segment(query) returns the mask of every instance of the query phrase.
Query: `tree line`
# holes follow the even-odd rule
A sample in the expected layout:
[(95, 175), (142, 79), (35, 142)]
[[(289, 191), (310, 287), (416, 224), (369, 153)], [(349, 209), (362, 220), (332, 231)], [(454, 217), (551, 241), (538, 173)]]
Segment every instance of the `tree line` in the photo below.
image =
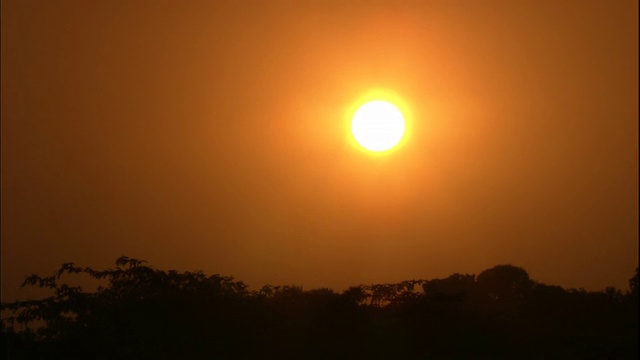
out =
[[(22, 286), (37, 286), (50, 289), (51, 295), (43, 299), (2, 303), (2, 359), (638, 359), (638, 268), (624, 292), (614, 288), (597, 291), (564, 288), (533, 281), (524, 269), (510, 265), (498, 265), (475, 275), (457, 273), (443, 279), (409, 280), (398, 283), (353, 286), (340, 292), (325, 288), (305, 290), (300, 286), (265, 286), (251, 291), (245, 283), (228, 276), (154, 269), (144, 261), (123, 256), (116, 260), (114, 269), (97, 270), (67, 262), (50, 276), (28, 275)], [(64, 282), (68, 276), (86, 275), (105, 285), (90, 293)]]

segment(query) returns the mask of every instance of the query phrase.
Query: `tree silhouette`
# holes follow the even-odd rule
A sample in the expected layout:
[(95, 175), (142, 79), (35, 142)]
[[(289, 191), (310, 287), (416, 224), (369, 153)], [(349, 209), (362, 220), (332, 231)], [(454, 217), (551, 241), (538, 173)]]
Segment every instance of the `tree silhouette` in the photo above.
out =
[(530, 289), (533, 284), (529, 277), (528, 273), (522, 268), (510, 265), (499, 265), (480, 273), (477, 278), (477, 284), (480, 290), (495, 300), (511, 300), (522, 299)]
[[(429, 358), (434, 359), (631, 359), (638, 358), (637, 319), (638, 274), (637, 269), (626, 294), (612, 287), (596, 293), (533, 282), (524, 269), (510, 265), (499, 265), (475, 275), (454, 274), (444, 279), (411, 280), (393, 284), (355, 285), (340, 293), (327, 289), (304, 290), (301, 286), (264, 286), (254, 291), (232, 277), (192, 272), (165, 271), (152, 268), (145, 261), (124, 257), (117, 258), (114, 269), (98, 270), (66, 262), (49, 277), (27, 276), (22, 286), (37, 286), (51, 290), (51, 297), (3, 304), (2, 335), (2, 357), (8, 359), (401, 359)], [(69, 276), (87, 276), (103, 283), (96, 292), (86, 292), (63, 281)]]

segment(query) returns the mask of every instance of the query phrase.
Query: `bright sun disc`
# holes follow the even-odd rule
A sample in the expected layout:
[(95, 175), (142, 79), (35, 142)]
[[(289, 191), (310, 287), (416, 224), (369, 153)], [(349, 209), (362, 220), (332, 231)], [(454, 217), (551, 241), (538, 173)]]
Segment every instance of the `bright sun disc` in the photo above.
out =
[(352, 121), (352, 132), (354, 137), (359, 144), (368, 150), (378, 152), (389, 150), (400, 142), (405, 130), (405, 123), (402, 114), (397, 107), (385, 101), (377, 100), (366, 103), (359, 108), (354, 115)]

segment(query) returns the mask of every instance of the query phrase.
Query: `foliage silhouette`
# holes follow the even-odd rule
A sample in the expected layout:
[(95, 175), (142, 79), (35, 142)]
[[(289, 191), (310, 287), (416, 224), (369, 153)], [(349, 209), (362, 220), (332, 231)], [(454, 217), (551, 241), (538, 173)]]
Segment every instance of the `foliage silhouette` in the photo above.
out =
[[(339, 293), (329, 289), (304, 290), (299, 286), (264, 286), (257, 290), (249, 290), (246, 284), (231, 277), (193, 272), (164, 271), (151, 268), (143, 261), (122, 256), (117, 260), (114, 269), (96, 270), (66, 262), (50, 277), (29, 275), (22, 286), (37, 286), (52, 290), (52, 295), (43, 299), (2, 304), (3, 314), (10, 315), (2, 319), (2, 358), (10, 359), (462, 359), (638, 359), (638, 269), (630, 282), (630, 290), (624, 293), (612, 288), (599, 292), (563, 288), (532, 281), (524, 269), (510, 265), (499, 265), (475, 275), (454, 274), (444, 279), (412, 280), (394, 284), (358, 285)], [(107, 283), (94, 293), (61, 282), (63, 276), (84, 275)]]

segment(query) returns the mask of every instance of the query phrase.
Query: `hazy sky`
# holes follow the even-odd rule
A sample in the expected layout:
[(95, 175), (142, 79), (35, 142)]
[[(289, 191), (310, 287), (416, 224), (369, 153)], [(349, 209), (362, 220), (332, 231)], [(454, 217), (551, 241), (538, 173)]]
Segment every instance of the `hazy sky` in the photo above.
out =
[[(340, 288), (351, 285), (448, 276), (454, 272), (477, 273), (496, 264), (509, 263), (524, 267), (535, 281), (598, 290), (610, 285), (625, 289), (638, 261), (638, 1), (603, 1), (224, 1), (2, 0), (2, 296), (5, 301), (26, 294), (17, 290), (26, 273), (50, 273), (65, 261), (84, 266), (108, 267), (121, 255), (149, 260), (154, 267), (233, 275), (255, 287), (269, 283)], [(405, 144), (386, 156), (374, 156), (354, 146), (348, 131), (348, 112), (371, 89), (389, 90), (404, 102), (410, 123)]]

